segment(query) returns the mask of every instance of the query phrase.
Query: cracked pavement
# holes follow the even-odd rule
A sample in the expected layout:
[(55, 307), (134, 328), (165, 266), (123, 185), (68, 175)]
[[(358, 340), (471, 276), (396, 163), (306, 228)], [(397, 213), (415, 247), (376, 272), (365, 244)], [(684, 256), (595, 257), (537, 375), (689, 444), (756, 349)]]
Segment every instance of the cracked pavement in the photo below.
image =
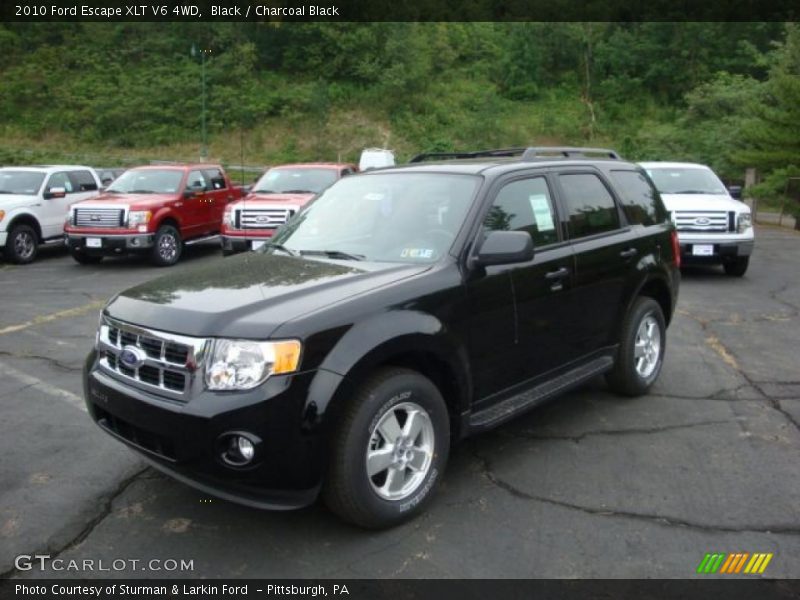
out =
[[(93, 573), (14, 571), (14, 557), (20, 554), (48, 554), (65, 559), (186, 559), (195, 564), (192, 573), (127, 571), (94, 574), (106, 577), (509, 577), (691, 577), (705, 552), (774, 552), (766, 577), (800, 578), (800, 235), (761, 227), (749, 273), (742, 279), (727, 278), (718, 267), (685, 270), (678, 310), (668, 334), (668, 348), (663, 373), (649, 396), (633, 399), (610, 395), (601, 379), (455, 448), (440, 490), (427, 512), (413, 522), (386, 532), (365, 532), (342, 524), (320, 505), (289, 513), (262, 512), (209, 498), (144, 466), (135, 455), (100, 432), (75, 405), (81, 394), (80, 367), (93, 340), (99, 304), (120, 289), (165, 273), (135, 260), (109, 261), (98, 266), (80, 267), (59, 249), (46, 250), (39, 261), (26, 267), (0, 266), (4, 310), (0, 318), (0, 572), (5, 577), (89, 576)], [(193, 262), (220, 260), (214, 245), (193, 247), (178, 270)]]

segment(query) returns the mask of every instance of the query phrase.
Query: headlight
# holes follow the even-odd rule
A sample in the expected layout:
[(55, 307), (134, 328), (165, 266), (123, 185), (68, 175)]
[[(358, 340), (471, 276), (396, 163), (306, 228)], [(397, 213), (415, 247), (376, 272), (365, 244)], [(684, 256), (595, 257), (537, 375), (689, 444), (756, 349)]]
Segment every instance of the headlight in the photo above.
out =
[(207, 387), (212, 390), (244, 390), (251, 389), (261, 384), (271, 375), (290, 373), (297, 370), (301, 351), (301, 343), (296, 340), (265, 342), (217, 339), (213, 341), (207, 364), (205, 376)]
[(152, 215), (151, 211), (131, 211), (128, 215), (127, 227), (130, 229), (135, 228), (140, 225), (146, 225), (149, 221)]
[(65, 224), (68, 225), (74, 225), (75, 221), (74, 216), (74, 210), (70, 209), (67, 213), (65, 217)]
[(226, 209), (223, 216), (223, 220), (224, 224), (231, 228), (235, 228), (234, 213), (232, 209)]
[(737, 229), (738, 233), (743, 233), (744, 231), (752, 226), (751, 213), (739, 213), (738, 218)]

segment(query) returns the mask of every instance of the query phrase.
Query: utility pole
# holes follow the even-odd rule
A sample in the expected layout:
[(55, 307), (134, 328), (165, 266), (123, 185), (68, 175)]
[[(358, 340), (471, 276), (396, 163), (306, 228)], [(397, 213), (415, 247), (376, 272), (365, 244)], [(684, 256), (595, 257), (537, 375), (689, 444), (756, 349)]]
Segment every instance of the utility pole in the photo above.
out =
[[(199, 53), (201, 60), (202, 99), (201, 120), (201, 150), (200, 155), (202, 160), (206, 160), (208, 156), (206, 120), (206, 83), (205, 60), (205, 55), (211, 51), (209, 50), (200, 48)], [(191, 50), (192, 57), (196, 56), (198, 51), (195, 45), (193, 43)]]

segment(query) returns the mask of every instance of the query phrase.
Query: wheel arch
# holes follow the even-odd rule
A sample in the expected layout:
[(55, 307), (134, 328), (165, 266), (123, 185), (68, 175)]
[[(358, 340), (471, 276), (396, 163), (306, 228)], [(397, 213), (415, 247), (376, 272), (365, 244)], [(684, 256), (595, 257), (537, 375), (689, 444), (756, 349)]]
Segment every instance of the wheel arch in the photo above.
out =
[(17, 214), (10, 218), (8, 226), (6, 227), (6, 231), (10, 234), (14, 227), (21, 224), (25, 224), (31, 226), (34, 230), (36, 234), (38, 243), (42, 243), (43, 239), (41, 226), (37, 218), (31, 213), (23, 212)]

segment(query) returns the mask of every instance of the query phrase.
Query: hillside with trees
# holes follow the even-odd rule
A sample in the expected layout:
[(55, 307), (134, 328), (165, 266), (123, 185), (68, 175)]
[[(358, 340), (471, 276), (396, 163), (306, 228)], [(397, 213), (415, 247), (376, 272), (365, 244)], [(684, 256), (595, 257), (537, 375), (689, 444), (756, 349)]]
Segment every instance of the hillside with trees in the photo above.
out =
[[(355, 158), (366, 145), (392, 147), (401, 159), (420, 151), (482, 148), (542, 143), (609, 145), (631, 159), (676, 159), (708, 162), (730, 178), (741, 178), (744, 165), (760, 167), (774, 191), (780, 178), (800, 170), (800, 40), (797, 26), (778, 23), (240, 23), (76, 23), (0, 25), (0, 164), (62, 159), (119, 165), (146, 159), (196, 159), (201, 148), (202, 69), (206, 76), (209, 157), (229, 163), (266, 164), (292, 160)], [(205, 64), (190, 49), (206, 49)]]

